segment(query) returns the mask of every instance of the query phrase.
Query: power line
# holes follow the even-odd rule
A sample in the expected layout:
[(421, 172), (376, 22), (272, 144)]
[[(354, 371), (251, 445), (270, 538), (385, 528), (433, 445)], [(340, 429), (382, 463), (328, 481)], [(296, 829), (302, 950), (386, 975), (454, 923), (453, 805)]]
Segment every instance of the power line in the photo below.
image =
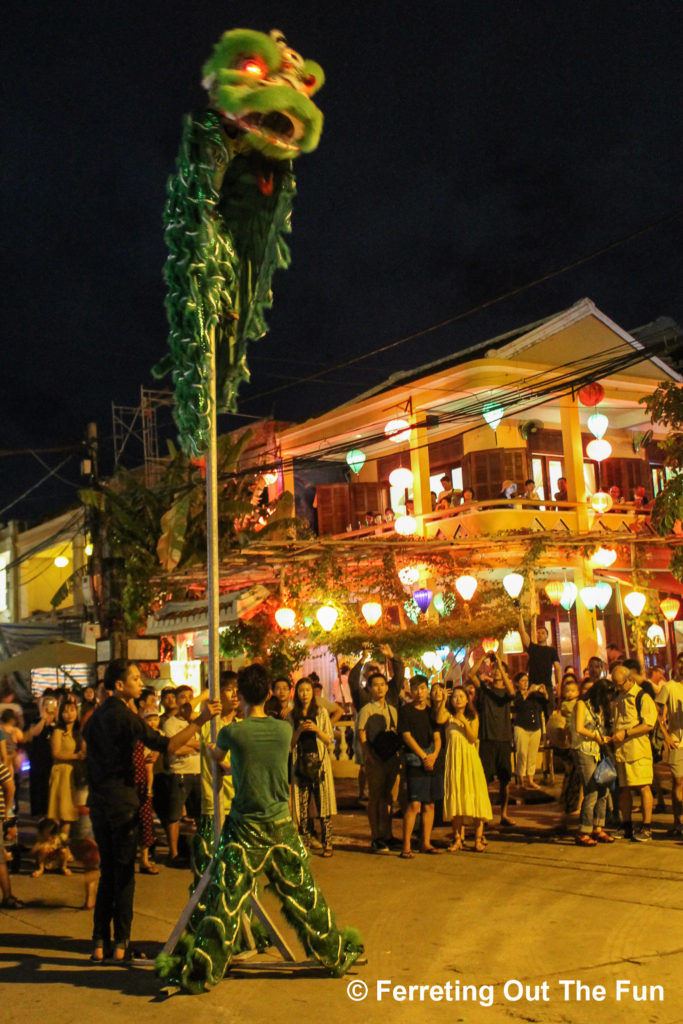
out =
[(73, 456), (73, 452), (52, 469), (43, 477), (18, 497), (0, 510), (0, 516), (16, 505), (39, 487), (58, 472)]
[(245, 398), (242, 402), (251, 402), (286, 390), (296, 385), (314, 381), (337, 369), (343, 369), (356, 363), (388, 351), (441, 329), (467, 317), (520, 294), (538, 285), (578, 267), (639, 237), (682, 215), (683, 210), (677, 210), (665, 216), (561, 267), (548, 272), (533, 280), (501, 294), (493, 298), (413, 333), (345, 361), (331, 365), (326, 369)]

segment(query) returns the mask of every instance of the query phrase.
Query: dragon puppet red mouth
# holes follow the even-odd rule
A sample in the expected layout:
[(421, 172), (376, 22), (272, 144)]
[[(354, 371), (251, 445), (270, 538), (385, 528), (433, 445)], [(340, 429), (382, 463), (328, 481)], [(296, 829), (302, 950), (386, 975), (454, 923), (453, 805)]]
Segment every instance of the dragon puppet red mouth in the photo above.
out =
[(235, 123), (241, 130), (258, 136), (277, 146), (281, 146), (288, 149), (299, 149), (297, 143), (304, 133), (304, 128), (300, 121), (279, 110), (275, 110), (264, 113), (254, 111), (241, 115), (231, 115), (224, 112), (224, 116)]

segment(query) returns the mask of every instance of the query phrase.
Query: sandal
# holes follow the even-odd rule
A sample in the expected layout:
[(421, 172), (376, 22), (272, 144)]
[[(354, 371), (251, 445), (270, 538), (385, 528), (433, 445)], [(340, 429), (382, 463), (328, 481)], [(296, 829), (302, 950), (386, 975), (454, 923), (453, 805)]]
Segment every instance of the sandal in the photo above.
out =
[(583, 847), (597, 846), (598, 841), (589, 834), (585, 833), (580, 833), (575, 836), (575, 841), (576, 845), (585, 846)]
[(447, 852), (455, 853), (461, 851), (463, 848), (463, 844), (461, 839), (457, 837), (452, 844), (447, 847)]
[(402, 851), (399, 855), (400, 860), (401, 859), (414, 859), (414, 855), (412, 851)]
[(329, 858), (333, 856), (334, 849), (331, 844), (327, 845), (323, 848), (322, 855), (323, 858)]
[(433, 855), (440, 855), (443, 851), (432, 846), (429, 847), (421, 848), (420, 852), (424, 854)]
[(10, 895), (0, 904), (0, 908), (5, 909), (16, 910), (25, 908), (25, 903), (15, 897)]
[(153, 875), (155, 876), (160, 874), (159, 869), (154, 865), (146, 865), (148, 866), (141, 865), (139, 869), (139, 874)]
[(481, 838), (477, 838), (479, 839), (475, 839), (474, 850), (476, 852), (485, 852), (486, 845)]
[(600, 843), (607, 843), (605, 844), (613, 843), (616, 841), (614, 837), (610, 835), (604, 830), (602, 828), (598, 828), (593, 830), (592, 837), (594, 839)]

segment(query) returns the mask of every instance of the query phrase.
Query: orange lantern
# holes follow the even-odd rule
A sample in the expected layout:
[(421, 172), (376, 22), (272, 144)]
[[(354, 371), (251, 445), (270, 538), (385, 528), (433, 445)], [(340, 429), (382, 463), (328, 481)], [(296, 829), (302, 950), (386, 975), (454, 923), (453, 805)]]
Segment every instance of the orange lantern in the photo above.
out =
[(499, 641), (494, 638), (486, 638), (482, 640), (482, 647), (484, 651), (488, 654), (497, 652), (499, 645)]
[(670, 597), (661, 601), (660, 605), (660, 609), (667, 621), (672, 622), (676, 619), (680, 608), (680, 602), (678, 599)]
[(604, 389), (601, 384), (595, 382), (586, 385), (579, 390), (578, 395), (579, 401), (584, 405), (588, 407), (595, 407), (604, 397)]
[(564, 593), (565, 585), (563, 581), (552, 581), (545, 586), (545, 592), (552, 605), (559, 605)]

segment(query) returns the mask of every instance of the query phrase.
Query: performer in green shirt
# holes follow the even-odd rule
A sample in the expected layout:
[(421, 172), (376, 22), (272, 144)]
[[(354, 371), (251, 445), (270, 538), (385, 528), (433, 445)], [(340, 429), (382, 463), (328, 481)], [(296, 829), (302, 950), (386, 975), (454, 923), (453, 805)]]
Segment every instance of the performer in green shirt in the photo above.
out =
[(282, 911), (308, 953), (334, 976), (342, 976), (364, 950), (358, 932), (353, 928), (337, 929), (334, 918), (309, 870), (309, 855), (296, 832), (289, 813), (287, 763), (292, 734), (289, 723), (269, 717), (263, 708), (271, 689), (264, 667), (255, 663), (238, 672), (238, 690), (244, 713), (243, 721), (235, 721), (220, 730), (213, 756), (221, 762), (229, 752), (235, 793), (214, 860), (211, 882), (172, 955), (157, 958), (158, 974), (196, 994), (220, 981), (230, 966), (241, 923), (258, 875), (264, 872), (282, 903)]

